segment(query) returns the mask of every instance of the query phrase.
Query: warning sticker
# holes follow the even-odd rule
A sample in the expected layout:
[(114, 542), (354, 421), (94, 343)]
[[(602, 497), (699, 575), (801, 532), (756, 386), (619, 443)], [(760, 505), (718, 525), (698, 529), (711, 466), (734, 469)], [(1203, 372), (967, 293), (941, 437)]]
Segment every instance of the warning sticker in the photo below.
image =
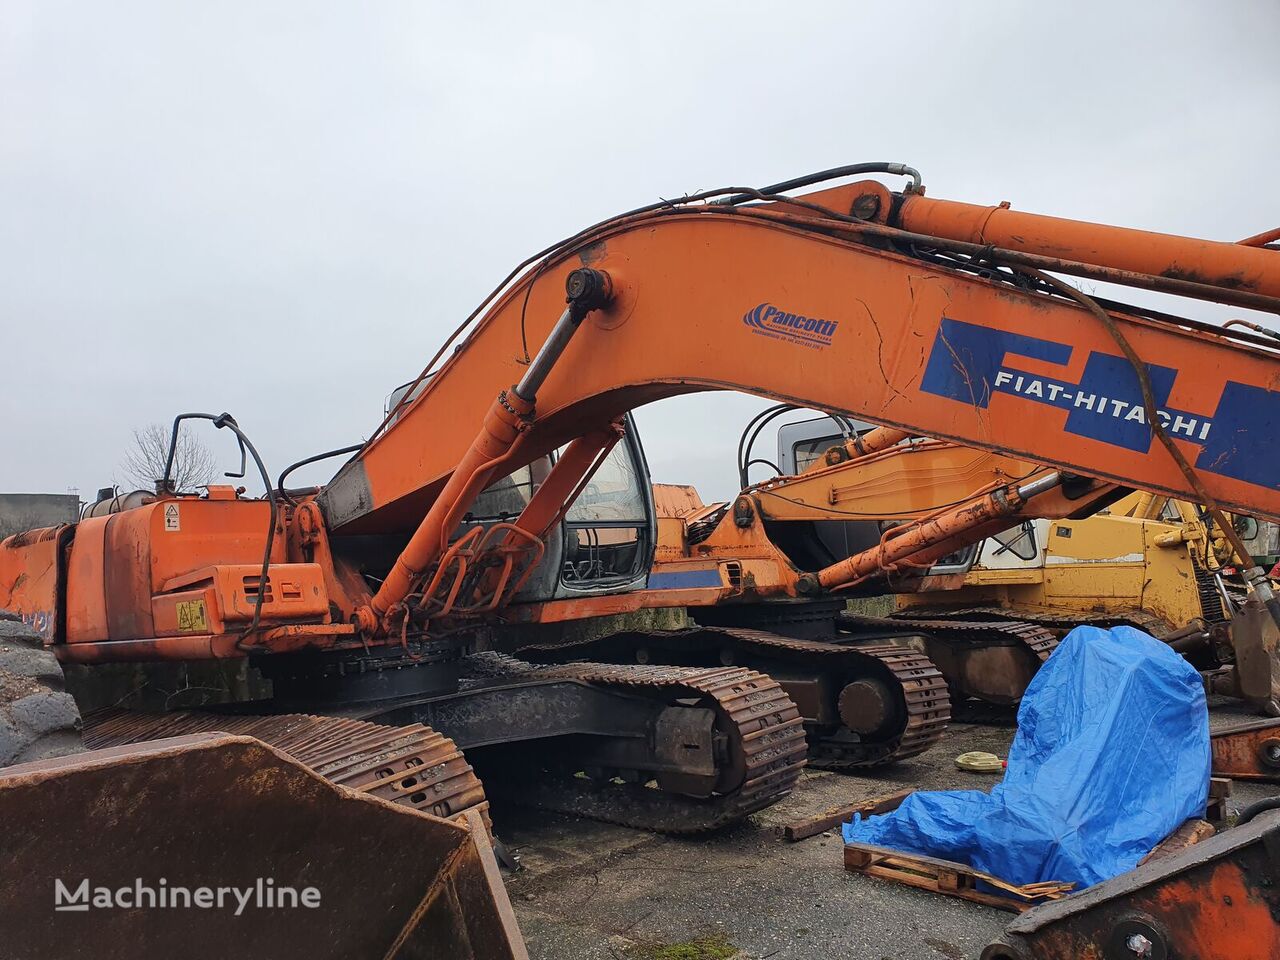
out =
[(178, 630), (182, 632), (207, 632), (208, 628), (205, 601), (201, 599), (187, 601), (178, 601), (176, 605), (177, 621)]
[(178, 504), (176, 502), (166, 504), (164, 510), (164, 528), (166, 532), (175, 532), (180, 531), (180, 516)]

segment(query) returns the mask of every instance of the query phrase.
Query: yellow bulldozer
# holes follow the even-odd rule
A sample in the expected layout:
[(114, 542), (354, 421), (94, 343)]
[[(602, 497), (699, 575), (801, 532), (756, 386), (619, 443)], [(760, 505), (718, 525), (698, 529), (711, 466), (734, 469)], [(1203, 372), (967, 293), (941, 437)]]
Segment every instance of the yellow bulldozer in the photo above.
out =
[[(959, 589), (898, 594), (895, 601), (901, 618), (977, 615), (1028, 621), (1063, 630), (1082, 623), (1136, 626), (1170, 643), (1210, 676), (1232, 657), (1227, 626), (1245, 593), (1233, 579), (1229, 547), (1224, 536), (1194, 503), (1135, 492), (1088, 519), (1029, 520), (982, 543)], [(1250, 517), (1232, 517), (1237, 532), (1248, 542), (1257, 538), (1259, 524)]]

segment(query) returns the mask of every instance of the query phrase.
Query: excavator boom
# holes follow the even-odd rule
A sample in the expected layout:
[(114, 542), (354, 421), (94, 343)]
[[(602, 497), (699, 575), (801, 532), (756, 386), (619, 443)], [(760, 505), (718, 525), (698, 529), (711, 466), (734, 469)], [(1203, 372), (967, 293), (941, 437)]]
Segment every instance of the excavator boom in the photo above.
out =
[[(1105, 326), (1075, 302), (972, 275), (961, 268), (873, 246), (836, 208), (827, 216), (785, 204), (683, 206), (611, 223), (553, 255), (535, 275), (508, 290), (388, 430), (376, 437), (318, 498), (331, 533), (386, 532), (422, 516), (475, 435), (473, 423), (442, 411), (481, 410), (525, 373), (524, 344), (542, 343), (561, 310), (565, 278), (585, 264), (609, 276), (613, 294), (604, 308), (589, 313), (538, 391), (536, 425), (522, 434), (519, 453), (504, 464), (513, 469), (645, 402), (702, 390), (735, 390), (811, 405), (925, 435), (1034, 460), (1071, 472), (1193, 500), (1199, 496), (1148, 427), (1138, 378)], [(1116, 313), (1113, 322), (1146, 364), (1162, 425), (1185, 452), (1213, 497), (1227, 509), (1280, 518), (1275, 427), (1280, 421), (1277, 354), (1217, 332)], [(1280, 266), (1272, 251), (1220, 244), (1262, 262), (1256, 289), (1274, 290)], [(821, 195), (832, 208), (858, 194), (857, 185)]]

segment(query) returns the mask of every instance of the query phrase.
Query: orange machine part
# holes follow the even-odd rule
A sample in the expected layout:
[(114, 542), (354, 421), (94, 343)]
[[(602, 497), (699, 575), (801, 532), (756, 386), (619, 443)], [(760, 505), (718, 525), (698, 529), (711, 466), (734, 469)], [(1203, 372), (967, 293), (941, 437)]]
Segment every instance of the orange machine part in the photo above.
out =
[(896, 221), (903, 229), (949, 239), (1053, 257), (1178, 280), (1183, 280), (1280, 297), (1280, 259), (1274, 251), (1233, 243), (1184, 237), (1014, 211), (1008, 205), (986, 206), (913, 195), (904, 197)]
[(1275, 855), (1280, 836), (1276, 813), (1262, 813), (1255, 820), (1232, 828), (1166, 857), (1153, 859), (1089, 889), (1023, 912), (1009, 925), (1004, 936), (981, 952), (982, 960), (1098, 960), (1136, 955), (1203, 960), (1272, 960), (1280, 955), (1280, 896), (1277, 892), (1280, 868)]
[(58, 609), (61, 584), (59, 556), (73, 528), (69, 524), (56, 527), (40, 528), (13, 535), (0, 542), (0, 609), (19, 613), (49, 642), (53, 642), (59, 627)]
[[(165, 593), (178, 578), (204, 568), (248, 566), (260, 571), (270, 507), (265, 501), (182, 498), (165, 500), (107, 516), (86, 519), (77, 525), (67, 564), (67, 592), (66, 643), (133, 640), (192, 631), (180, 630), (171, 611), (163, 613), (164, 629), (157, 625), (152, 596)], [(284, 541), (278, 537), (272, 560), (285, 562)], [(217, 619), (212, 608), (205, 615)]]
[(748, 491), (758, 500), (763, 516), (775, 520), (839, 519), (843, 517), (888, 519), (920, 516), (980, 494), (996, 485), (1026, 479), (1041, 468), (1028, 461), (940, 441), (926, 441), (908, 446), (892, 447), (847, 462), (757, 484)]

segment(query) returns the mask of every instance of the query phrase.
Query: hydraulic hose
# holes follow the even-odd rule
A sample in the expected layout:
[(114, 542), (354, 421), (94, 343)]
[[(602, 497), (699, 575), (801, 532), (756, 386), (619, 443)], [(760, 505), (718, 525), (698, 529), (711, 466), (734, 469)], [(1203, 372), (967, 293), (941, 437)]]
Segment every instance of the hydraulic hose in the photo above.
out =
[(1272, 810), (1280, 809), (1280, 796), (1273, 796), (1254, 803), (1244, 808), (1240, 813), (1236, 823), (1237, 827), (1244, 825), (1263, 813)]
[[(758, 192), (764, 194), (776, 194), (834, 179), (876, 173), (910, 177), (912, 181), (910, 189), (914, 193), (921, 188), (922, 182), (921, 175), (918, 170), (905, 164), (889, 162), (860, 162), (836, 167), (773, 184), (760, 189)], [(757, 198), (754, 193), (739, 193), (712, 202), (719, 204), (735, 205)]]
[(206, 413), (186, 413), (178, 415), (174, 420), (164, 476), (156, 485), (157, 493), (164, 494), (175, 493), (171, 479), (173, 465), (176, 453), (178, 433), (183, 420), (200, 419), (211, 421), (218, 429), (226, 428), (231, 430), (237, 438), (242, 456), (241, 471), (227, 476), (244, 476), (245, 454), (251, 455), (266, 490), (266, 497), (269, 503), (269, 528), (266, 535), (264, 553), (252, 620), (240, 637), (241, 642), (258, 628), (262, 606), (267, 589), (270, 563), (278, 517), (279, 504), (266, 467), (256, 448), (228, 412), (217, 415)]

